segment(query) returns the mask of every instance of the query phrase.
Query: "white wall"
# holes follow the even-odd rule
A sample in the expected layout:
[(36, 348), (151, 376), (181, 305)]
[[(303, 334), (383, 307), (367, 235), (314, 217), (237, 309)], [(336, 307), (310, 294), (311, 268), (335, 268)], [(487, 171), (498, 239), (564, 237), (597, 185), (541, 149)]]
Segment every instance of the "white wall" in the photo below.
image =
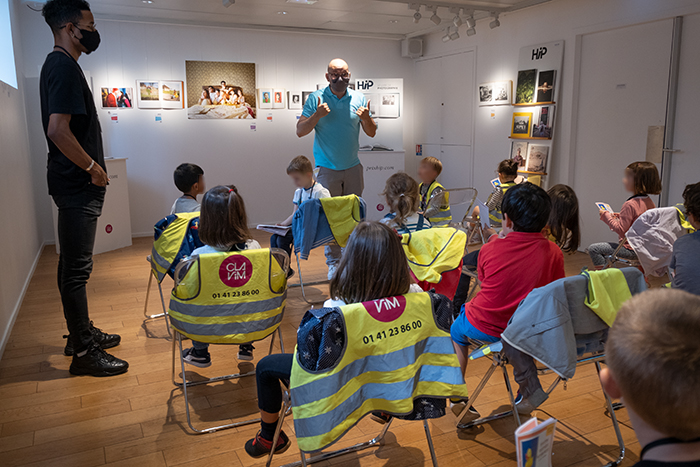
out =
[[(564, 183), (573, 185), (573, 161), (570, 156), (572, 137), (572, 119), (574, 96), (574, 76), (577, 36), (682, 15), (700, 13), (700, 3), (695, 0), (650, 0), (642, 2), (637, 0), (555, 0), (549, 3), (501, 16), (501, 27), (494, 30), (489, 29), (487, 20), (478, 21), (476, 35), (469, 39), (461, 28), (462, 39), (446, 43), (441, 42), (442, 32), (437, 32), (427, 37), (424, 46), (425, 56), (438, 56), (475, 47), (477, 54), (477, 82), (516, 80), (519, 51), (521, 47), (561, 39), (565, 41), (563, 71), (557, 79), (560, 90), (549, 184)], [(496, 164), (509, 156), (510, 139), (508, 139), (512, 108), (496, 107), (496, 119), (489, 118), (490, 107), (474, 108), (476, 113), (474, 139), (474, 182), (480, 192), (488, 193)], [(697, 20), (687, 24), (684, 45), (684, 62), (681, 66), (684, 79), (696, 83), (700, 70), (696, 47), (697, 31), (691, 31)], [(692, 101), (697, 95), (696, 86), (687, 86), (686, 96), (680, 97), (686, 115), (690, 115), (682, 125), (695, 126)], [(453, 81), (454, 92), (471, 92), (476, 93), (476, 89), (463, 89), (458, 75)], [(694, 147), (692, 139), (697, 137), (697, 131), (681, 141), (688, 152)], [(594, 180), (586, 187), (574, 187), (577, 191), (597, 189)], [(636, 60), (645, 61), (645, 50), (639, 49)], [(606, 78), (605, 69), (600, 69), (601, 81)], [(615, 163), (612, 153), (609, 161), (614, 171)], [(605, 111), (606, 102), (600, 102), (601, 113)], [(629, 115), (629, 119), (636, 119), (636, 115)], [(694, 164), (700, 164), (695, 155)]]
[[(291, 211), (292, 186), (285, 172), (289, 160), (300, 153), (312, 157), (313, 135), (300, 139), (295, 136), (296, 111), (280, 110), (260, 110), (256, 133), (249, 130), (251, 121), (207, 120), (187, 120), (186, 110), (133, 110), (119, 110), (119, 124), (110, 123), (106, 111), (100, 110), (107, 156), (127, 157), (132, 225), (133, 234), (151, 234), (153, 224), (168, 212), (178, 193), (172, 182), (172, 171), (180, 162), (193, 162), (203, 166), (208, 186), (233, 183), (237, 185), (247, 204), (250, 223), (282, 221)], [(400, 44), (396, 41), (301, 34), (279, 33), (193, 26), (150, 24), (98, 19), (97, 24), (103, 41), (98, 51), (79, 60), (83, 69), (91, 72), (94, 89), (104, 86), (134, 87), (136, 79), (162, 79), (185, 80), (185, 60), (256, 62), (258, 87), (278, 87), (290, 90), (315, 90), (317, 83), (323, 82), (327, 63), (336, 56), (345, 57), (355, 78), (405, 78), (405, 93), (411, 95), (412, 60), (400, 58)], [(25, 74), (31, 86), (36, 86), (39, 69), (52, 44), (49, 30), (39, 13), (22, 11), (21, 29), (32, 41), (25, 40)], [(402, 111), (407, 128), (412, 128), (412, 100), (404, 98)], [(37, 113), (30, 122), (32, 137), (39, 141), (41, 128), (36, 123)], [(46, 149), (39, 143), (32, 147), (34, 157), (40, 160)], [(163, 114), (163, 124), (155, 124), (156, 112)], [(403, 137), (409, 148), (412, 143), (408, 130)], [(381, 125), (375, 143), (383, 143)], [(266, 121), (267, 112), (273, 112), (273, 122)], [(41, 231), (47, 239), (51, 231)], [(47, 201), (41, 210), (46, 211)]]
[[(32, 174), (25, 111), (23, 82), (19, 78), (19, 91), (0, 81), (0, 163), (0, 213), (3, 220), (0, 224), (0, 236), (3, 240), (4, 245), (0, 270), (0, 357), (3, 351), (13, 323), (42, 246), (42, 240), (38, 233), (39, 220), (37, 214), (33, 185), (35, 181)], [(19, 69), (21, 69), (21, 52), (19, 32), (17, 28), (13, 27), (14, 45)], [(19, 2), (10, 2), (10, 12), (13, 26), (16, 25), (16, 8)]]

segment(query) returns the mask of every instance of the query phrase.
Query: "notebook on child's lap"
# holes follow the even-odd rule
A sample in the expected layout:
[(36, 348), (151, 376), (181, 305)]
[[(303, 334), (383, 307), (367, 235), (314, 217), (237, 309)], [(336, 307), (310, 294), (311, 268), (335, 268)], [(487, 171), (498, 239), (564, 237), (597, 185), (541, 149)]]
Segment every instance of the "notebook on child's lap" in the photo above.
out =
[(283, 236), (285, 236), (290, 230), (292, 226), (285, 226), (269, 224), (259, 224), (256, 229)]

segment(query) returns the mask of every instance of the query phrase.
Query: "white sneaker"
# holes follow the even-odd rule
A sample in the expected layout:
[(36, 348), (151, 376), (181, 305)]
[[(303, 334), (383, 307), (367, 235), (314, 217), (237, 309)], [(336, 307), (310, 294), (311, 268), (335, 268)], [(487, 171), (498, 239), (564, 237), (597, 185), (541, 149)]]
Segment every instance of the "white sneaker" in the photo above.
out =
[(328, 277), (327, 275), (328, 280), (331, 280), (335, 274), (337, 269), (337, 264), (329, 264), (328, 267)]

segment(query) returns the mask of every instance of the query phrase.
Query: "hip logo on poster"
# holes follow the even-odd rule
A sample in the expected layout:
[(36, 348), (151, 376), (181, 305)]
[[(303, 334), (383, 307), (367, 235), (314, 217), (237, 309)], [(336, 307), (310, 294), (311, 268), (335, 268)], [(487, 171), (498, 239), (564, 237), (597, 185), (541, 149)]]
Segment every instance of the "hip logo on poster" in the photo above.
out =
[(547, 48), (545, 47), (540, 47), (538, 50), (537, 48), (532, 50), (532, 59), (535, 60), (539, 60), (543, 58), (547, 53)]

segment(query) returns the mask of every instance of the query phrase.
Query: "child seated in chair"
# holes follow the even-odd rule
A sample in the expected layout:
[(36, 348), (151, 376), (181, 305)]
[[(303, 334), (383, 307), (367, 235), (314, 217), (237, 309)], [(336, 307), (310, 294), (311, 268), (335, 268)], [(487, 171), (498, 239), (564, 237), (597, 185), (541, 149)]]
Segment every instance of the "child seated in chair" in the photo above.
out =
[[(313, 199), (318, 199), (331, 197), (330, 192), (314, 179), (313, 167), (309, 159), (302, 155), (296, 157), (292, 160), (287, 168), (287, 173), (297, 188), (294, 194), (293, 200), (294, 208), (292, 214), (278, 225), (283, 226), (291, 226), (294, 215), (303, 202)], [(292, 252), (292, 247), (294, 239), (291, 228), (288, 233), (284, 236), (273, 234), (270, 239), (270, 244), (272, 248), (279, 248), (285, 251), (291, 258)], [(290, 277), (295, 273), (290, 267), (288, 275)]]
[(610, 397), (623, 399), (632, 424), (642, 449), (637, 467), (700, 467), (700, 398), (697, 393), (700, 386), (700, 347), (697, 342), (700, 331), (700, 297), (678, 290), (656, 289), (634, 296), (621, 307), (609, 333), (606, 345), (606, 368), (602, 369), (600, 376), (603, 387)]
[(432, 226), (440, 226), (449, 225), (452, 219), (450, 212), (449, 200), (444, 197), (444, 204), (440, 206), (429, 207), (430, 201), (436, 196), (445, 191), (442, 185), (436, 180), (442, 171), (442, 164), (440, 160), (434, 157), (430, 156), (422, 159), (418, 169), (418, 175), (421, 182), (419, 185), (420, 201), (420, 211), (425, 219), (429, 220)]
[(622, 258), (633, 260), (637, 259), (636, 253), (626, 241), (626, 234), (634, 222), (641, 214), (650, 209), (654, 209), (655, 205), (649, 196), (659, 194), (662, 188), (658, 170), (655, 164), (644, 161), (632, 163), (626, 167), (622, 180), (625, 190), (633, 194), (622, 206), (620, 212), (611, 213), (604, 209), (599, 209), (600, 218), (619, 238), (618, 243), (610, 242), (592, 243), (587, 250), (595, 269), (602, 269), (606, 266), (607, 258), (614, 253), (620, 243), (624, 243), (624, 247), (619, 250), (618, 255)]
[[(451, 328), (451, 333), (463, 373), (466, 374), (471, 339), (487, 342), (497, 342), (519, 304), (533, 289), (565, 277), (563, 254), (557, 245), (546, 238), (542, 233), (548, 221), (551, 210), (550, 196), (542, 188), (530, 183), (524, 183), (509, 188), (502, 199), (503, 229), (500, 234), (491, 236), (488, 243), (481, 248), (478, 258), (478, 275), (481, 281), (481, 289), (474, 299), (464, 305)], [(458, 415), (466, 404), (462, 402), (453, 405), (453, 412)], [(480, 416), (474, 409), (470, 415), (472, 420)], [(463, 418), (463, 422), (471, 421)]]
[(420, 205), (420, 198), (419, 187), (416, 181), (410, 176), (403, 172), (392, 174), (387, 180), (384, 191), (382, 194), (385, 198), (390, 211), (380, 222), (392, 228), (400, 235), (411, 233), (425, 229), (430, 228), (432, 224), (419, 213)]
[[(249, 232), (245, 204), (236, 187), (232, 185), (226, 186), (217, 186), (209, 190), (205, 195), (202, 202), (199, 229), (199, 238), (206, 245), (193, 251), (192, 256), (210, 253), (242, 251), (261, 248), (260, 244), (254, 240)], [(189, 364), (202, 368), (209, 367), (211, 363), (211, 358), (208, 350), (209, 344), (193, 341), (193, 347), (183, 350), (183, 360)], [(239, 347), (238, 360), (249, 361), (253, 360), (253, 352), (254, 348), (252, 344), (241, 344)]]
[(183, 193), (181, 197), (177, 198), (172, 207), (170, 214), (194, 212), (200, 211), (200, 204), (197, 200), (198, 195), (205, 193), (205, 187), (204, 172), (202, 168), (197, 165), (189, 163), (183, 163), (178, 166), (174, 173), (174, 182), (177, 188)]
[[(341, 313), (331, 308), (350, 304), (364, 302), (422, 291), (416, 284), (412, 284), (406, 259), (400, 239), (392, 229), (380, 223), (364, 221), (357, 225), (350, 237), (336, 274), (330, 284), (331, 298), (324, 303), (325, 310), (312, 310), (306, 313), (297, 332), (297, 353), (307, 358), (300, 358), (301, 366), (310, 365), (309, 369), (320, 371), (333, 367), (341, 359), (345, 346), (345, 327)], [(269, 454), (282, 405), (281, 381), (288, 385), (291, 375), (294, 354), (272, 354), (262, 359), (255, 370), (261, 419), (261, 430), (245, 444), (245, 450), (251, 457), (258, 458)], [(416, 398), (414, 402), (414, 412), (405, 418), (414, 419), (436, 418), (445, 414), (445, 399)], [(452, 318), (451, 302), (441, 295), (432, 295), (434, 318), (438, 326), (446, 331)], [(275, 447), (275, 453), (281, 453), (287, 450), (291, 443), (287, 435), (282, 431)], [(310, 358), (311, 354), (319, 355), (320, 345), (325, 355), (321, 358)]]
[(691, 185), (687, 185), (683, 193), (684, 203), (687, 219), (696, 231), (678, 238), (673, 245), (673, 252), (670, 267), (673, 273), (672, 287), (687, 291), (696, 295), (700, 295), (700, 182)]
[[(502, 222), (501, 206), (504, 195), (511, 188), (524, 182), (525, 178), (517, 174), (519, 166), (516, 160), (507, 159), (500, 162), (497, 168), (497, 172), (499, 183), (493, 190), (487, 199), (486, 206), (490, 212), (482, 214), (489, 216), (491, 225), (495, 227), (500, 227)], [(473, 222), (482, 215), (478, 206), (473, 209), (472, 218)], [(495, 233), (495, 230), (488, 232), (484, 232), (488, 235)]]

